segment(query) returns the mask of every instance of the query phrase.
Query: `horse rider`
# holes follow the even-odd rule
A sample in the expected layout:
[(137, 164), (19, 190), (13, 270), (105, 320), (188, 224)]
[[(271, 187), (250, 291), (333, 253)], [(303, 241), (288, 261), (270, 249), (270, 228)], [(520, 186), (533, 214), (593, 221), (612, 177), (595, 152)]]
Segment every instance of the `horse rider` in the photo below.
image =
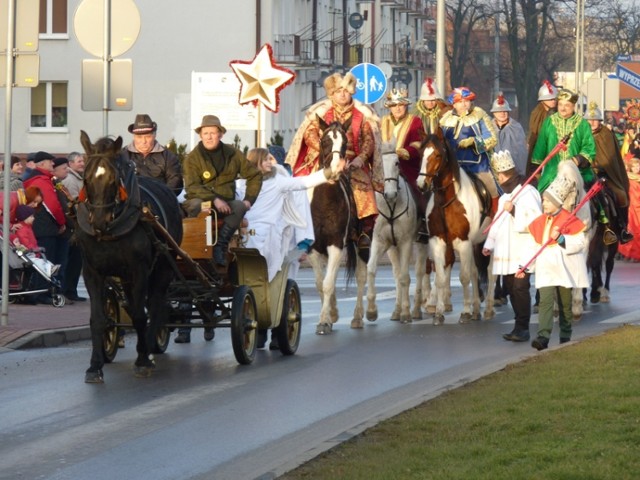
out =
[[(622, 158), (618, 142), (614, 132), (603, 125), (603, 115), (596, 102), (590, 102), (587, 110), (584, 115), (585, 120), (589, 123), (595, 141), (596, 151), (593, 167), (598, 177), (606, 177), (606, 186), (612, 191), (615, 202), (614, 207), (620, 231), (620, 243), (625, 244), (633, 239), (633, 235), (627, 230), (629, 203), (629, 180), (624, 162)], [(603, 223), (609, 223), (601, 207), (601, 214), (599, 220)], [(609, 228), (609, 238), (612, 243), (614, 234)]]
[(466, 173), (475, 175), (481, 180), (491, 197), (491, 214), (496, 213), (499, 198), (497, 184), (491, 171), (489, 155), (497, 144), (497, 134), (490, 117), (484, 110), (471, 104), (477, 95), (466, 87), (456, 87), (449, 96), (448, 100), (453, 106), (453, 110), (446, 113), (442, 118), (440, 124), (445, 138), (454, 151), (460, 166)]
[(183, 182), (181, 168), (177, 156), (170, 150), (161, 145), (156, 139), (157, 125), (147, 114), (137, 114), (134, 123), (129, 125), (128, 130), (133, 136), (132, 142), (122, 150), (122, 156), (135, 164), (137, 174), (157, 179), (168, 186), (177, 196), (182, 192)]
[(536, 168), (532, 163), (532, 158), (533, 150), (536, 144), (540, 130), (545, 119), (557, 112), (557, 103), (558, 89), (547, 80), (545, 80), (539, 89), (538, 94), (538, 103), (531, 113), (529, 120), (529, 135), (527, 140), (528, 148), (528, 152), (526, 168), (526, 172), (522, 172), (528, 177), (532, 175)]
[(527, 156), (526, 139), (523, 127), (519, 122), (512, 118), (510, 114), (511, 110), (510, 105), (501, 91), (494, 101), (490, 111), (493, 115), (493, 122), (497, 132), (498, 138), (498, 142), (494, 152), (508, 151), (512, 158), (519, 173), (524, 175), (526, 172)]
[(422, 122), (424, 130), (427, 135), (434, 134), (439, 126), (440, 121), (443, 115), (453, 108), (445, 102), (434, 81), (433, 78), (426, 78), (421, 88), (421, 93), (415, 108), (411, 113), (419, 117)]
[(575, 105), (578, 99), (578, 95), (567, 89), (562, 89), (558, 94), (558, 111), (545, 119), (540, 132), (532, 154), (532, 161), (533, 165), (539, 165), (566, 134), (571, 134), (566, 150), (562, 150), (547, 162), (538, 181), (538, 190), (542, 193), (557, 176), (558, 166), (560, 162), (569, 160), (574, 162), (578, 168), (583, 179), (587, 190), (595, 178), (591, 165), (596, 153), (596, 148), (590, 125), (580, 114), (575, 112)]
[(372, 108), (352, 98), (356, 85), (356, 79), (350, 72), (343, 76), (339, 73), (335, 73), (324, 80), (324, 87), (328, 98), (311, 106), (295, 135), (286, 158), (286, 163), (292, 166), (293, 176), (308, 175), (320, 169), (319, 155), (320, 149), (321, 133), (317, 115), (329, 124), (337, 121), (344, 125), (351, 118), (350, 126), (347, 131), (347, 148), (346, 159), (357, 215), (360, 225), (359, 232), (353, 234), (357, 239), (357, 248), (362, 251), (369, 251), (373, 229), (378, 212), (375, 200), (374, 190), (383, 191), (383, 173), (379, 148), (380, 138), (380, 119)]
[(381, 135), (383, 143), (394, 143), (399, 160), (399, 168), (401, 173), (405, 178), (410, 186), (416, 203), (419, 221), (419, 229), (416, 240), (422, 243), (428, 243), (428, 235), (425, 216), (427, 199), (416, 184), (421, 166), (421, 158), (420, 147), (426, 136), (421, 119), (417, 116), (408, 113), (408, 107), (410, 103), (407, 90), (403, 88), (399, 89), (394, 88), (387, 95), (384, 106), (389, 109), (390, 113), (382, 117), (381, 126)]

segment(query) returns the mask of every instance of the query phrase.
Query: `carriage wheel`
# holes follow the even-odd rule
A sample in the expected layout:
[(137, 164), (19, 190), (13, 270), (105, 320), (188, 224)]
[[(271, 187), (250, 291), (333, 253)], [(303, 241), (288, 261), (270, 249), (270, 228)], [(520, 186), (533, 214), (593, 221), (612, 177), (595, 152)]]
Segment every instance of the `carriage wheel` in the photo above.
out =
[(52, 297), (52, 306), (60, 308), (64, 306), (66, 302), (64, 295), (60, 294), (54, 294)]
[(301, 302), (299, 290), (297, 283), (290, 278), (287, 282), (283, 305), (283, 309), (279, 325), (275, 330), (278, 339), (280, 351), (284, 355), (292, 355), (296, 353), (300, 341), (302, 320), (301, 315)]
[(237, 288), (234, 293), (232, 302), (231, 323), (231, 334), (232, 344), (235, 356), (238, 362), (243, 365), (247, 365), (252, 363), (255, 357), (257, 345), (257, 336), (256, 305), (254, 295), (250, 287), (243, 285)]
[(111, 290), (105, 289), (104, 304), (104, 311), (107, 321), (107, 326), (104, 333), (103, 340), (103, 355), (105, 363), (110, 363), (114, 360), (118, 350), (118, 327), (115, 325), (120, 322), (120, 310), (116, 294)]
[(151, 352), (155, 354), (163, 354), (168, 347), (170, 340), (170, 330), (166, 327), (162, 326), (157, 329), (155, 340), (152, 345)]

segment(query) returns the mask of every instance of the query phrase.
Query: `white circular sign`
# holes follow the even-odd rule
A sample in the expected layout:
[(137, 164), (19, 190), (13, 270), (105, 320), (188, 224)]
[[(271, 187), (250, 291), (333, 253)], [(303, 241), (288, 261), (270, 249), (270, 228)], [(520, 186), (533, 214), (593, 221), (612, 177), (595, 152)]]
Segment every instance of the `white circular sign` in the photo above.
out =
[(83, 0), (76, 10), (74, 17), (74, 30), (80, 44), (86, 51), (95, 56), (102, 57), (104, 53), (105, 2), (111, 1), (110, 50), (109, 54), (113, 57), (121, 55), (130, 49), (136, 41), (140, 31), (140, 13), (133, 0)]

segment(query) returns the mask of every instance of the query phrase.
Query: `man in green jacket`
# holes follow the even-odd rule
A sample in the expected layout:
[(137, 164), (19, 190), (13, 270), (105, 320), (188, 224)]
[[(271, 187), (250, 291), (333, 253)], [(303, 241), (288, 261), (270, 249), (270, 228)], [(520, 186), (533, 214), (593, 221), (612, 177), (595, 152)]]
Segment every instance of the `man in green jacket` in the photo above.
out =
[(542, 193), (556, 177), (559, 163), (563, 161), (573, 161), (579, 169), (585, 184), (585, 188), (589, 187), (595, 179), (591, 165), (596, 154), (596, 148), (590, 125), (581, 115), (575, 112), (575, 105), (579, 96), (568, 90), (562, 90), (558, 95), (558, 111), (544, 120), (532, 155), (532, 161), (533, 165), (539, 165), (566, 134), (571, 134), (566, 151), (561, 151), (547, 162), (543, 168), (542, 174), (538, 182), (538, 190)]
[[(223, 143), (220, 138), (227, 132), (216, 115), (204, 115), (200, 126), (195, 129), (201, 140), (198, 144), (184, 159), (183, 170), (186, 193), (186, 200), (183, 205), (189, 217), (196, 217), (202, 209), (202, 202), (211, 202), (211, 207), (224, 217), (224, 223), (218, 234), (218, 240), (213, 252), (214, 261), (217, 265), (226, 266), (226, 256), (229, 242), (233, 234), (239, 227), (245, 213), (256, 200), (262, 184), (262, 176), (258, 169), (250, 163), (238, 149)], [(235, 178), (246, 178), (246, 193), (243, 201), (235, 200)]]

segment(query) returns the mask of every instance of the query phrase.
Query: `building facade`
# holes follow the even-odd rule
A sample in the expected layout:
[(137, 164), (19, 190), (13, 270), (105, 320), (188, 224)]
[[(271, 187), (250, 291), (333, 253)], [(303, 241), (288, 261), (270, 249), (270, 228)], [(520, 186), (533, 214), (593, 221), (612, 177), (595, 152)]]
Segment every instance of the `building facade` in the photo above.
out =
[[(417, 98), (424, 76), (433, 74), (433, 55), (424, 36), (423, 22), (429, 19), (427, 2), (420, 0), (235, 0), (185, 0), (180, 2), (161, 0), (134, 0), (140, 15), (140, 32), (132, 47), (117, 59), (131, 59), (133, 67), (132, 111), (108, 111), (108, 135), (123, 135), (126, 144), (131, 139), (126, 129), (138, 113), (148, 113), (158, 125), (158, 140), (165, 144), (171, 139), (191, 145), (194, 141), (191, 96), (192, 72), (232, 72), (228, 62), (235, 60), (251, 61), (264, 43), (272, 44), (276, 63), (296, 72), (296, 81), (281, 92), (279, 113), (264, 112), (261, 137), (254, 131), (228, 131), (224, 141), (230, 144), (238, 134), (243, 146), (252, 147), (280, 133), (286, 149), (307, 108), (325, 95), (322, 82), (326, 76), (336, 71), (345, 72), (358, 63), (369, 62), (382, 66), (390, 73), (389, 86), (407, 86), (413, 96)], [(13, 152), (23, 154), (39, 150), (62, 153), (80, 149), (80, 130), (85, 130), (93, 139), (103, 135), (105, 123), (103, 111), (82, 111), (82, 59), (96, 58), (83, 49), (74, 32), (74, 16), (82, 0), (40, 0), (39, 85), (34, 88), (14, 88), (12, 98), (11, 148)], [(122, 21), (113, 2), (112, 26)], [(219, 115), (224, 125), (225, 112), (209, 112)], [(0, 109), (5, 118), (6, 101)], [(0, 142), (4, 150), (4, 137)]]

